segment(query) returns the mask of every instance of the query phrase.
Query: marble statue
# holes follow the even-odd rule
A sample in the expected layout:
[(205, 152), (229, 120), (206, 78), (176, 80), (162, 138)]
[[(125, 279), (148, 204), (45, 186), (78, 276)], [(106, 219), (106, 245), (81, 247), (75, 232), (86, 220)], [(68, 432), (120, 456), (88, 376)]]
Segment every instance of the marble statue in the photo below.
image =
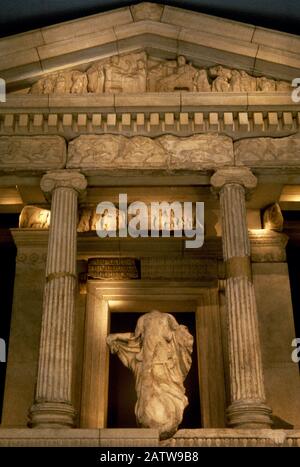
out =
[(182, 420), (184, 410), (188, 403), (183, 383), (191, 367), (191, 356), (193, 344), (193, 338), (186, 327), (178, 324), (175, 318), (170, 314), (154, 310), (141, 316), (138, 320), (135, 331), (131, 333), (110, 334), (107, 339), (111, 352), (117, 354), (123, 364), (134, 373), (137, 398), (135, 409), (137, 424), (142, 427), (158, 429), (161, 440), (173, 436)]
[(290, 83), (267, 78), (266, 76), (256, 77), (252, 76), (243, 70), (230, 69), (220, 65), (213, 66), (208, 69), (195, 67), (192, 63), (187, 61), (186, 56), (180, 55), (175, 59), (164, 60), (148, 56), (144, 50), (136, 53), (115, 55), (95, 62), (84, 71), (72, 70), (58, 71), (42, 78), (32, 85), (29, 93), (36, 94), (50, 94), (123, 93), (166, 92), (180, 91), (201, 92), (286, 92), (292, 89)]
[(281, 210), (281, 209), (278, 203), (274, 203), (266, 208), (263, 214), (263, 228), (280, 232), (283, 230), (284, 220)]

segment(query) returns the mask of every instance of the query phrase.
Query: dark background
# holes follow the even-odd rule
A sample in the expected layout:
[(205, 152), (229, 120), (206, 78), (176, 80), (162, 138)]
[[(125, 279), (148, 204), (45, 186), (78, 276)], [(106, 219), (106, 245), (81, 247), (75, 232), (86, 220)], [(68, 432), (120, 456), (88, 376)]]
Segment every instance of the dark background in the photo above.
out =
[[(141, 2), (136, 1), (118, 0), (0, 0), (0, 37), (6, 36), (66, 21)], [(186, 1), (174, 0), (166, 1), (153, 1), (153, 3), (161, 3), (193, 10), (204, 13), (253, 24), (259, 26), (275, 29), (300, 35), (300, 0), (190, 0)]]
[[(18, 214), (1, 214), (0, 217), (0, 295), (1, 299), (0, 304), (0, 338), (4, 339), (6, 343), (6, 360), (7, 358), (9, 339), (11, 316), (15, 270), (16, 248), (9, 230), (10, 227), (18, 227)], [(6, 363), (0, 362), (0, 424), (1, 421), (3, 398), (6, 369)]]

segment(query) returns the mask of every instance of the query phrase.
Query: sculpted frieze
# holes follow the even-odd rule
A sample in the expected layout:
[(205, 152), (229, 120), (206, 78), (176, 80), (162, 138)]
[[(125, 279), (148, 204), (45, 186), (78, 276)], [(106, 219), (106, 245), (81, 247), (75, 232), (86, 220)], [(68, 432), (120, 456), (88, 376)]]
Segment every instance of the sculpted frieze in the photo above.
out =
[(290, 137), (276, 138), (263, 137), (261, 138), (250, 138), (241, 140), (234, 143), (235, 161), (237, 165), (245, 165), (253, 167), (290, 166), (300, 166), (300, 138), (296, 136), (288, 136)]
[(158, 142), (148, 137), (139, 136), (131, 138), (127, 138), (121, 135), (116, 135), (86, 136), (84, 135), (70, 142), (69, 146), (68, 167), (73, 168), (77, 167), (82, 168), (91, 168), (108, 169), (112, 168), (129, 169), (141, 168), (150, 169), (167, 167), (167, 154)]
[(116, 55), (96, 62), (84, 71), (75, 70), (59, 71), (42, 78), (32, 85), (29, 93), (36, 94), (48, 94), (123, 93), (166, 92), (180, 91), (199, 92), (272, 92), (292, 90), (289, 82), (277, 81), (263, 76), (259, 77), (252, 76), (243, 70), (231, 69), (220, 65), (208, 68), (200, 68), (195, 66), (182, 55), (178, 56), (176, 59), (162, 60), (148, 56), (145, 51), (121, 55)]
[(189, 137), (181, 138), (171, 135), (167, 135), (152, 139), (147, 137), (139, 136), (128, 138), (121, 135), (100, 135), (94, 136), (82, 135), (69, 143), (67, 168), (96, 169), (135, 169), (146, 170), (153, 169), (178, 170), (182, 169), (193, 170), (206, 169), (233, 164), (233, 147), (231, 137), (209, 134), (207, 135), (196, 135)]
[(233, 146), (231, 138), (224, 136), (218, 136), (211, 134), (201, 135), (194, 135), (190, 137), (182, 137), (182, 138), (171, 135), (165, 135), (158, 138), (157, 139), (164, 149), (169, 155), (169, 163), (171, 169), (188, 169), (193, 170), (201, 168), (204, 169), (209, 169), (215, 167), (230, 165), (233, 161)]
[(0, 138), (0, 169), (7, 170), (43, 170), (64, 168), (66, 161), (66, 142), (62, 137), (56, 136), (36, 136), (32, 137), (14, 136), (4, 136)]

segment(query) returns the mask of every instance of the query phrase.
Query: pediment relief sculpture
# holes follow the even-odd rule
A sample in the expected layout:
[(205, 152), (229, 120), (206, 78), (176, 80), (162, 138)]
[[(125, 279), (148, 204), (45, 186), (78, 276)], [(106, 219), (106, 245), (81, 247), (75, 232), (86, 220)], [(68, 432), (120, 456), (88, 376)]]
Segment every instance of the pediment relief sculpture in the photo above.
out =
[(37, 81), (30, 89), (31, 94), (78, 94), (93, 93), (97, 94), (108, 93), (131, 93), (183, 91), (196, 92), (265, 92), (288, 91), (292, 88), (289, 82), (279, 81), (262, 76), (258, 77), (252, 76), (245, 71), (227, 68), (220, 65), (206, 69), (196, 67), (182, 55), (173, 60), (160, 60), (147, 56), (145, 51), (123, 55), (117, 55), (96, 62), (85, 71), (73, 70), (55, 72)]

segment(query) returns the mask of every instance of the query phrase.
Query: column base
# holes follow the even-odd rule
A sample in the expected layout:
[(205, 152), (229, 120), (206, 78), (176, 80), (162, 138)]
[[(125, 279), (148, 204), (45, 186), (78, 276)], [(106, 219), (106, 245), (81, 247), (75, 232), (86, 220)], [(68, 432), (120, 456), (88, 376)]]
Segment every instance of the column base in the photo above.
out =
[(227, 410), (227, 414), (228, 426), (235, 428), (246, 428), (250, 429), (265, 428), (270, 428), (273, 424), (272, 417), (271, 419), (272, 410), (267, 406), (263, 403), (258, 401), (251, 401), (243, 400), (234, 402), (229, 406)]
[(74, 427), (75, 411), (71, 404), (63, 402), (40, 402), (33, 405), (30, 410), (29, 417), (29, 423), (28, 425), (32, 428), (38, 427), (39, 428), (45, 428)]

